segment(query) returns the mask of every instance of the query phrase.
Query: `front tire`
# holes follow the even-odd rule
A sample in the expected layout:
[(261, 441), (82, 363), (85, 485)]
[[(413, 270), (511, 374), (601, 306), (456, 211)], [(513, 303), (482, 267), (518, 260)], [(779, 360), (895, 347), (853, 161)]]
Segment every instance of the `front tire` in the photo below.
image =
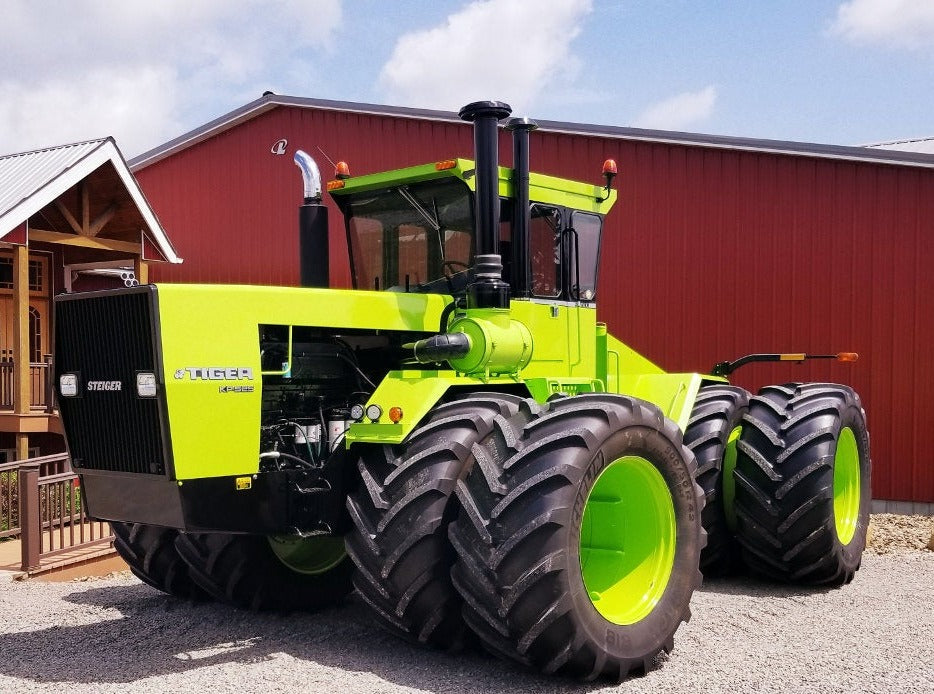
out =
[(450, 498), (457, 482), (473, 463), (473, 446), (491, 433), (494, 416), (509, 416), (517, 410), (522, 398), (505, 394), (479, 393), (437, 406), (400, 446), (362, 446), (358, 466), (362, 480), (360, 488), (348, 498), (347, 506), (356, 529), (347, 538), (347, 550), (356, 565), (354, 582), (359, 594), (370, 605), (384, 628), (410, 641), (446, 650), (459, 650), (468, 634), (461, 615), (461, 599), (451, 585), (450, 572), (455, 556), (448, 540), (448, 526), (457, 509)]
[(736, 498), (737, 538), (742, 546), (745, 563), (756, 572), (771, 579), (803, 583), (837, 585), (850, 582), (859, 568), (866, 541), (870, 500), (870, 471), (869, 438), (860, 399), (852, 389), (841, 385), (815, 383), (765, 387), (751, 400), (737, 447)]
[(174, 545), (175, 540), (179, 533), (174, 529), (140, 523), (128, 523), (111, 521), (110, 524), (115, 536), (114, 548), (120, 556), (129, 566), (133, 574), (149, 585), (161, 591), (182, 599), (202, 600), (209, 597), (190, 577), (187, 565), (178, 554)]
[(191, 577), (204, 591), (216, 599), (243, 608), (255, 610), (318, 610), (338, 604), (352, 589), (350, 577), (353, 566), (344, 551), (342, 537), (312, 536), (307, 538), (277, 537), (215, 533), (181, 533), (176, 540), (176, 548), (188, 566)]
[(653, 667), (658, 653), (671, 651), (675, 629), (690, 617), (689, 599), (701, 580), (698, 564), (703, 538), (700, 517), (704, 496), (694, 481), (695, 458), (682, 444), (681, 431), (653, 405), (628, 397), (601, 394), (559, 399), (542, 406), (528, 400), (513, 419), (497, 418), (493, 435), (485, 445), (476, 449), (477, 463), (456, 491), (463, 510), (449, 533), (459, 557), (453, 571), (454, 584), (463, 597), (466, 621), (490, 651), (544, 672), (568, 675), (587, 680), (603, 677), (620, 680), (632, 671), (645, 672)]

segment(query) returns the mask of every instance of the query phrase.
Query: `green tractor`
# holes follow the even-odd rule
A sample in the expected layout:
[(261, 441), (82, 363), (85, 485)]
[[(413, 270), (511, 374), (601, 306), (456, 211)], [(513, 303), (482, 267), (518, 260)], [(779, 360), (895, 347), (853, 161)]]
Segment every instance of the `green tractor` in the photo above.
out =
[(299, 214), (302, 288), (170, 284), (60, 296), (56, 303), (56, 388), (70, 452), (89, 514), (113, 522), (117, 549), (140, 579), (176, 597), (217, 600), (252, 609), (318, 609), (336, 604), (355, 588), (382, 626), (416, 643), (453, 651), (478, 638), (487, 650), (539, 670), (589, 680), (649, 671), (660, 652), (669, 652), (703, 572), (725, 571), (741, 563), (771, 579), (838, 585), (853, 579), (866, 543), (870, 468), (865, 415), (853, 390), (832, 384), (792, 384), (765, 388), (755, 397), (727, 382), (726, 374), (749, 359), (804, 359), (810, 355), (758, 355), (718, 365), (711, 373), (669, 374), (609, 334), (595, 314), (602, 223), (616, 199), (610, 160), (600, 186), (529, 173), (529, 120), (512, 118), (513, 169), (497, 163), (499, 124), (511, 111), (500, 102), (477, 102), (460, 111), (474, 126), (476, 161), (456, 159), (354, 178), (343, 172), (326, 186), (344, 216), (355, 290), (328, 289), (327, 215), (317, 165), (299, 151), (306, 192)]

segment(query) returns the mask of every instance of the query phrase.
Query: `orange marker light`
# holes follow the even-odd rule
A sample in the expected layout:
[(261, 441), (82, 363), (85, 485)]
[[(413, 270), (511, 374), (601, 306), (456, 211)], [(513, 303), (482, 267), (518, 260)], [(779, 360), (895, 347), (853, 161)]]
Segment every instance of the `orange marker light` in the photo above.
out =
[(330, 191), (343, 188), (345, 187), (345, 182), (342, 180), (332, 180), (327, 183), (327, 190)]
[(401, 407), (396, 406), (391, 408), (390, 409), (388, 415), (391, 422), (395, 424), (402, 420), (403, 415), (403, 411)]
[(617, 163), (612, 159), (608, 159), (604, 161), (602, 173), (605, 175), (608, 174), (616, 175), (618, 172)]
[(339, 161), (335, 166), (335, 178), (340, 179), (349, 178), (350, 174), (349, 165), (344, 161)]
[(439, 171), (452, 169), (456, 167), (457, 161), (456, 159), (450, 159), (435, 163), (435, 168)]
[(854, 362), (858, 360), (858, 353), (852, 352), (842, 352), (837, 354), (837, 360), (843, 362)]

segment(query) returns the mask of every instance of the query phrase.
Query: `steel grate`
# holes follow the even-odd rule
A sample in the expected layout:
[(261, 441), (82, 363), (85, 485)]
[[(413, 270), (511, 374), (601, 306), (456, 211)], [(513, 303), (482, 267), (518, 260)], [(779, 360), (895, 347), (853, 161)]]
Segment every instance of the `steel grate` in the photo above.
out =
[[(154, 288), (142, 288), (64, 297), (56, 301), (56, 340), (55, 357), (57, 390), (59, 373), (79, 372), (79, 398), (58, 398), (74, 468), (165, 475), (165, 459), (158, 398), (142, 399), (136, 395), (136, 372), (157, 369), (152, 311), (155, 300)], [(94, 381), (120, 382), (120, 390), (89, 390), (87, 384)]]

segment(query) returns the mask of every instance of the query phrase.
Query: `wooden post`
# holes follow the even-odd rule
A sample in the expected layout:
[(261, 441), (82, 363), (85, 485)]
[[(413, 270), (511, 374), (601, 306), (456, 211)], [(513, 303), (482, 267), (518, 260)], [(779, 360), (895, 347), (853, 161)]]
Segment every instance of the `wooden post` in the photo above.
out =
[(39, 470), (38, 466), (25, 466), (18, 469), (19, 491), (19, 514), (21, 533), (21, 571), (26, 572), (37, 569), (40, 565), (41, 545), (42, 540), (40, 527)]
[(54, 370), (53, 365), (53, 355), (47, 354), (43, 356), (46, 366), (45, 370), (44, 389), (44, 400), (46, 412), (51, 413), (55, 410), (55, 397), (53, 379)]
[(148, 264), (140, 257), (134, 258), (134, 273), (140, 285), (149, 284), (148, 273)]
[(27, 246), (16, 246), (14, 250), (13, 277), (13, 322), (14, 342), (13, 346), (14, 378), (13, 408), (15, 414), (26, 414), (30, 413), (31, 391), (29, 342), (29, 255)]
[(28, 433), (17, 433), (15, 438), (16, 444), (16, 460), (26, 460), (30, 457), (29, 452), (29, 437)]

